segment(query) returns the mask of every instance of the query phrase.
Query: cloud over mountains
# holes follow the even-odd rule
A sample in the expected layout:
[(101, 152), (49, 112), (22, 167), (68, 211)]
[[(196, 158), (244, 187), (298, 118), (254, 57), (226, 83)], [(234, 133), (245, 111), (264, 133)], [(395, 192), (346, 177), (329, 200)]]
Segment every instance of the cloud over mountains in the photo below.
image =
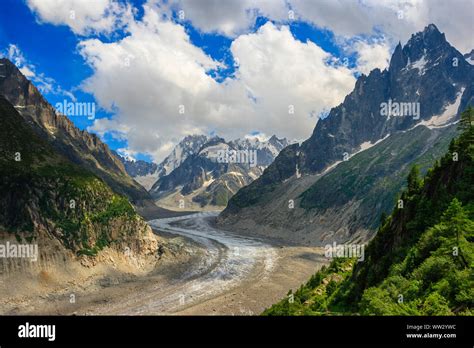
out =
[[(198, 0), (147, 1), (140, 16), (134, 4), (108, 0), (88, 1), (28, 0), (27, 4), (40, 22), (69, 26), (78, 36), (78, 50), (94, 73), (82, 83), (82, 88), (94, 96), (99, 106), (115, 115), (111, 118), (97, 119), (90, 129), (100, 134), (107, 133), (117, 138), (127, 140), (129, 152), (149, 153), (156, 161), (163, 159), (174, 145), (186, 135), (217, 133), (227, 138), (238, 138), (257, 130), (297, 140), (308, 137), (320, 114), (339, 104), (354, 86), (356, 73), (367, 73), (374, 68), (386, 68), (393, 45), (399, 40), (407, 40), (409, 34), (421, 29), (430, 22), (435, 22), (458, 48), (466, 51), (474, 46), (469, 30), (472, 26), (464, 8), (470, 5), (468, 1), (456, 0), (447, 5), (437, 0), (382, 1), (368, 0), (359, 1), (261, 0), (228, 1)], [(201, 32), (223, 35), (233, 40), (228, 50), (236, 64), (235, 72), (218, 81), (210, 73), (225, 68), (226, 63), (206, 54), (204, 47), (194, 46), (185, 24)], [(293, 19), (333, 33), (335, 43), (343, 54), (355, 58), (351, 68), (343, 64), (342, 56), (327, 51), (311, 40), (298, 40), (290, 30)], [(255, 21), (259, 16), (271, 20), (255, 29)], [(118, 30), (126, 33), (116, 38), (111, 34)]]

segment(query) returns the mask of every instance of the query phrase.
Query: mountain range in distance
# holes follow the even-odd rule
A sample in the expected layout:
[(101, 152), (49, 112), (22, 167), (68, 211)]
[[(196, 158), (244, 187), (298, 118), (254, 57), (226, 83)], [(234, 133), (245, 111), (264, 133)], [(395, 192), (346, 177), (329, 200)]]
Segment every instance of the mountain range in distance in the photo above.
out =
[(257, 137), (249, 137), (228, 142), (217, 136), (210, 137), (203, 135), (191, 135), (185, 137), (159, 165), (141, 160), (128, 159), (117, 154), (123, 163), (127, 172), (151, 194), (159, 205), (172, 210), (199, 210), (206, 207), (213, 209), (225, 206), (229, 198), (233, 196), (239, 189), (247, 185), (260, 176), (265, 168), (271, 164), (281, 150), (291, 143), (285, 138), (280, 139), (275, 135), (265, 140), (261, 140)]

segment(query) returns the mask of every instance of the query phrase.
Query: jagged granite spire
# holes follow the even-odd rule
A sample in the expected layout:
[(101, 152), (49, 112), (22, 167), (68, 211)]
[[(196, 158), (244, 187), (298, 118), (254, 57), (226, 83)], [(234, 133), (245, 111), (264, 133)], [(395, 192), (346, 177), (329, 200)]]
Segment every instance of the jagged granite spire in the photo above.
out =
[(402, 69), (402, 68), (406, 66), (407, 60), (405, 56), (404, 57), (403, 49), (401, 43), (402, 42), (399, 42), (396, 47), (390, 61), (389, 70), (392, 71), (398, 71)]

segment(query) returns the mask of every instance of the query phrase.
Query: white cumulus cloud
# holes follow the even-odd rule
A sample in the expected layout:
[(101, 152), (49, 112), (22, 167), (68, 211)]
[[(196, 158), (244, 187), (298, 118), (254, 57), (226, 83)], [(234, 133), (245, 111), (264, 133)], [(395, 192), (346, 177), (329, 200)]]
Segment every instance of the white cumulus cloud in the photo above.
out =
[[(191, 21), (194, 26), (204, 32), (213, 32), (223, 34), (230, 37), (234, 37), (247, 32), (253, 27), (258, 16), (263, 16), (277, 20), (287, 19), (289, 10), (285, 0), (202, 0), (170, 0), (168, 8), (182, 15), (182, 19)], [(153, 3), (162, 3), (162, 1), (152, 0)]]
[(379, 40), (372, 43), (367, 42), (359, 40), (352, 43), (352, 50), (355, 51), (357, 57), (356, 60), (356, 70), (364, 74), (368, 75), (373, 69), (378, 68), (382, 70), (388, 67), (392, 51), (391, 45), (387, 42), (383, 40)]
[(370, 35), (379, 30), (383, 31), (391, 41), (407, 41), (412, 33), (422, 30), (427, 24), (435, 23), (441, 31), (446, 33), (448, 39), (452, 44), (463, 52), (469, 52), (474, 46), (472, 15), (474, 11), (474, 2), (469, 0), (315, 0), (182, 0), (171, 0), (172, 8), (184, 10), (185, 19), (190, 21), (201, 30), (207, 32), (217, 32), (233, 37), (250, 30), (253, 26), (257, 16), (262, 15), (276, 21), (289, 21), (288, 10), (294, 11), (295, 19), (312, 23), (318, 27), (330, 30), (337, 36), (342, 36), (347, 38), (363, 35)]
[(82, 35), (93, 33), (110, 33), (127, 25), (133, 17), (132, 7), (113, 0), (27, 0), (27, 4), (32, 11), (36, 14), (39, 21), (49, 23), (56, 25), (68, 25), (74, 33)]
[(309, 136), (317, 120), (314, 115), (341, 102), (346, 94), (353, 88), (355, 80), (348, 68), (331, 64), (333, 57), (312, 42), (302, 43), (294, 38), (287, 27), (267, 23), (255, 33), (240, 36), (232, 43), (231, 52), (238, 60), (240, 64), (234, 77), (218, 83), (207, 73), (221, 65), (192, 44), (183, 26), (163, 18), (160, 8), (153, 6), (146, 6), (143, 20), (129, 25), (130, 35), (117, 42), (108, 43), (95, 39), (83, 40), (79, 45), (81, 53), (94, 70), (93, 75), (83, 83), (83, 88), (94, 95), (101, 107), (116, 112), (112, 120), (96, 120), (91, 129), (100, 133), (108, 132), (127, 139), (131, 151), (148, 153), (158, 161), (167, 155), (171, 144), (175, 143), (188, 134), (207, 134), (214, 132), (229, 139), (241, 137), (256, 130), (285, 137), (302, 139)]

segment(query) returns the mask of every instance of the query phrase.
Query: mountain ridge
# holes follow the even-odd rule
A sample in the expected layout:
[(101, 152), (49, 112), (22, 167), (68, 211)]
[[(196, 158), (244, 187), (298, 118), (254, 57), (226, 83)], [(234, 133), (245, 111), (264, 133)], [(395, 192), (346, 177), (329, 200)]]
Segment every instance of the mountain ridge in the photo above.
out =
[(0, 63), (5, 65), (4, 72), (6, 76), (0, 79), (0, 92), (17, 110), (24, 119), (34, 130), (36, 134), (49, 141), (55, 149), (72, 161), (94, 172), (102, 178), (116, 191), (129, 197), (134, 204), (140, 205), (147, 201), (151, 201), (147, 192), (127, 174), (124, 165), (96, 135), (83, 130), (79, 130), (68, 117), (58, 114), (32, 83), (23, 75), (15, 65), (6, 58), (1, 58)]
[[(455, 48), (450, 45), (434, 25), (430, 25), (422, 32), (413, 35), (405, 46), (397, 45), (391, 59), (389, 69), (382, 71), (375, 69), (367, 75), (362, 75), (356, 82), (354, 90), (346, 96), (343, 102), (331, 110), (328, 117), (318, 121), (312, 135), (300, 145), (295, 143), (282, 150), (275, 160), (257, 180), (242, 189), (231, 198), (226, 208), (218, 217), (218, 225), (224, 228), (240, 230), (244, 226), (258, 225), (258, 231), (275, 226), (270, 221), (280, 221), (279, 216), (289, 216), (289, 199), (300, 205), (298, 196), (308, 189), (315, 183), (306, 177), (324, 175), (327, 170), (341, 162), (351, 161), (351, 156), (363, 150), (367, 145), (376, 144), (375, 148), (381, 148), (379, 142), (400, 132), (406, 132), (418, 125), (424, 125), (428, 128), (439, 128), (439, 132), (443, 132), (442, 125), (455, 121), (454, 117), (469, 104), (473, 102), (474, 80), (474, 69)], [(417, 105), (419, 113), (402, 117), (382, 113), (382, 104), (406, 103)], [(299, 195), (288, 197), (281, 188), (289, 183), (295, 182), (295, 186), (301, 186)], [(314, 208), (308, 208), (300, 218), (311, 227), (311, 217), (318, 214), (319, 210)], [(282, 225), (288, 230), (287, 235), (303, 233), (290, 223)], [(373, 221), (382, 213), (379, 207), (368, 213)], [(347, 240), (355, 236), (346, 234)], [(451, 115), (451, 110), (455, 105), (456, 109)], [(395, 182), (400, 182), (401, 176)], [(361, 230), (366, 229), (360, 225)]]
[[(57, 151), (48, 141), (37, 134), (6, 98), (0, 95), (0, 120), (2, 136), (0, 142), (0, 172), (2, 179), (0, 186), (0, 226), (2, 238), (14, 235), (19, 242), (24, 240), (41, 244), (47, 250), (52, 248), (63, 253), (72, 252), (76, 257), (86, 256), (81, 260), (88, 263), (88, 257), (97, 257), (103, 249), (110, 248), (122, 253), (127, 247), (138, 256), (151, 256), (153, 259), (158, 248), (158, 240), (154, 238), (150, 228), (136, 212), (126, 197), (117, 194), (98, 176), (74, 163)], [(41, 252), (43, 257), (48, 257), (43, 248)]]

